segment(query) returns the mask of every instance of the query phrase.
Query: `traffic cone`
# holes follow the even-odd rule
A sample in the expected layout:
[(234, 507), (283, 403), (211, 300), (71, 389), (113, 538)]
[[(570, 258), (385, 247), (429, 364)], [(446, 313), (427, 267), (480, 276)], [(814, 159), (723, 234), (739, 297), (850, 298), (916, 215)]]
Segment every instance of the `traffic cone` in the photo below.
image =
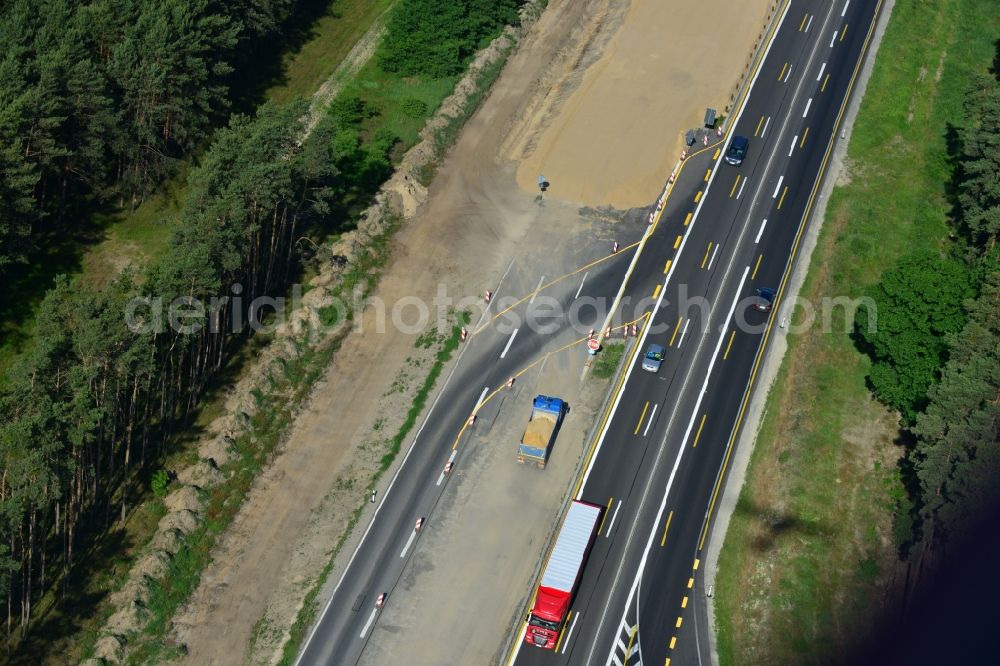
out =
[(507, 383), (507, 387), (510, 388), (514, 385), (515, 379), (514, 377), (510, 377)]
[(486, 303), (490, 302), (492, 297), (492, 293), (490, 290), (486, 290), (484, 295), (484, 299)]
[(467, 338), (468, 332), (466, 328), (462, 327), (460, 331), (460, 340), (464, 342)]

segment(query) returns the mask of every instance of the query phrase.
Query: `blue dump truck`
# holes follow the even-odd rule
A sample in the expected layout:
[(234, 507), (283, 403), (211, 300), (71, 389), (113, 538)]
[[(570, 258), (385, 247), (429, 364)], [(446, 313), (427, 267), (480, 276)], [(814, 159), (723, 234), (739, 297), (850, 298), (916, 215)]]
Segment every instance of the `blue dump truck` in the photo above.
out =
[(534, 400), (530, 419), (518, 449), (517, 462), (534, 461), (540, 469), (544, 467), (557, 434), (567, 407), (566, 403), (560, 398), (538, 395)]

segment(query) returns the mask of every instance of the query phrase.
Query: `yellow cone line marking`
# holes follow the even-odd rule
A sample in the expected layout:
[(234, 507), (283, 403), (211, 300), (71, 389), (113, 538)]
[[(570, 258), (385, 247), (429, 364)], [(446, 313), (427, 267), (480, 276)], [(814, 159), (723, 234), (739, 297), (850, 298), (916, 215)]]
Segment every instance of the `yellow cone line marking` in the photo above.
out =
[(670, 268), (672, 264), (672, 259), (668, 259), (666, 262), (665, 267), (662, 274), (666, 275), (669, 271)]
[(711, 169), (707, 169), (706, 172), (704, 179), (704, 182), (708, 182), (709, 179), (712, 171)]
[(489, 323), (545, 290), (558, 283), (581, 272), (589, 269), (596, 265), (613, 258), (626, 251), (639, 245), (642, 241), (640, 240), (619, 249), (617, 253), (613, 253), (585, 265), (571, 272), (558, 277), (543, 285), (534, 291), (528, 294), (510, 306), (492, 316), (488, 322), (483, 324), (479, 329), (473, 331), (472, 335), (476, 335), (488, 327)]
[(682, 617), (678, 616), (676, 621), (675, 628), (680, 628), (682, 625)]
[(679, 318), (672, 335), (668, 346), (672, 347), (679, 331), (684, 318), (683, 316), (679, 317)]
[(709, 242), (702, 262), (700, 268), (704, 269), (709, 257), (713, 243)]
[(703, 192), (704, 191), (699, 190), (696, 194), (694, 198), (694, 202), (697, 203), (699, 202), (702, 196)]
[(684, 225), (686, 227), (687, 227), (692, 219), (694, 213), (688, 212), (685, 218)]
[(686, 608), (688, 601), (688, 597), (686, 596), (684, 596), (682, 600), (681, 608)]
[(661, 547), (665, 546), (665, 542), (667, 535), (672, 520), (673, 512), (674, 511), (670, 511), (667, 518), (662, 538), (661, 539)]
[(602, 534), (603, 527), (609, 513), (614, 500), (613, 496), (610, 497), (607, 505), (607, 508), (604, 512), (597, 534), (600, 535)]
[(678, 235), (676, 239), (673, 247), (676, 249), (678, 248), (682, 240), (682, 236)]
[(649, 406), (649, 401), (646, 401), (639, 419), (633, 434), (637, 435), (641, 427), (647, 411)]
[(654, 300), (658, 297), (660, 292), (662, 288), (662, 284), (657, 284), (654, 290), (652, 297)]
[(727, 360), (730, 350), (734, 340), (735, 334), (735, 329), (732, 332), (723, 357), (723, 360)]
[(714, 161), (718, 159), (721, 153), (721, 148), (716, 148), (716, 149), (713, 155), (712, 160)]
[(693, 441), (692, 447), (695, 448), (697, 445), (700, 438), (701, 433), (706, 421), (707, 417), (707, 412), (702, 418), (696, 434)]

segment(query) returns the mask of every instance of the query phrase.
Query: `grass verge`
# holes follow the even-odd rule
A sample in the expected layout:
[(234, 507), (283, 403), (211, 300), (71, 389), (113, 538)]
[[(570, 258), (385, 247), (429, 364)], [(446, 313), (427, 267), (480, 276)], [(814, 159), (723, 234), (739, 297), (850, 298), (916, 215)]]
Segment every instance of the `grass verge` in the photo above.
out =
[(604, 345), (602, 350), (597, 354), (595, 362), (592, 369), (593, 376), (602, 379), (608, 379), (612, 377), (617, 369), (625, 350), (625, 343), (609, 343)]
[[(829, 332), (816, 328), (789, 338), (789, 350), (773, 385), (743, 488), (722, 551), (715, 591), (719, 657), (722, 664), (822, 662), (850, 650), (854, 641), (868, 637), (893, 587), (898, 560), (891, 519), (900, 490), (897, 416), (873, 401), (864, 382), (870, 365), (854, 346), (845, 312), (835, 310)], [(856, 121), (844, 170), (830, 199), (825, 222), (801, 295), (815, 303), (829, 296), (859, 297), (901, 256), (914, 250), (938, 248), (946, 241), (950, 206), (946, 189), (951, 173), (948, 144), (972, 72), (990, 67), (1000, 29), (1000, 16), (990, 0), (942, 0), (932, 3), (897, 2)]]

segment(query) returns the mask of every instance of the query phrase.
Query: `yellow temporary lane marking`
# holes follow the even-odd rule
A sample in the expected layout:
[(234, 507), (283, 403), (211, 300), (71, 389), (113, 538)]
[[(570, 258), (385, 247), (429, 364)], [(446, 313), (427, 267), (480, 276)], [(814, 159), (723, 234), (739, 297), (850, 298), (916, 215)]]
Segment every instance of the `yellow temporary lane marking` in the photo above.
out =
[(679, 317), (679, 318), (672, 335), (668, 346), (672, 347), (679, 331), (684, 318), (683, 316)]
[(788, 186), (785, 186), (777, 206), (777, 209), (780, 210), (782, 206), (783, 202), (788, 191)]
[(696, 194), (694, 198), (694, 202), (697, 203), (699, 202), (703, 194), (703, 191), (699, 190)]
[[(723, 479), (725, 479), (733, 447), (739, 433), (760, 365), (772, 328), (770, 323), (765, 330), (763, 339), (759, 347), (736, 421), (731, 433), (720, 471), (710, 501), (709, 508), (705, 515), (701, 536), (698, 546), (699, 551), (703, 549)], [(837, 136), (835, 130), (828, 143), (819, 171), (802, 216), (802, 221), (808, 220), (834, 145), (833, 137)], [(865, 58), (858, 57), (837, 117), (834, 124), (834, 130), (840, 125), (848, 103), (850, 94)], [(866, 52), (874, 33), (883, 0), (878, 0), (870, 26), (861, 50), (862, 55)], [(787, 262), (789, 266), (793, 264), (805, 227), (801, 221)], [(775, 298), (776, 305), (780, 300), (789, 276), (786, 270)]]
[(751, 280), (755, 279), (758, 270), (761, 263), (762, 258), (762, 254), (760, 254), (755, 265), (753, 272), (751, 276)]
[(693, 566), (693, 569), (696, 570), (698, 569), (700, 564), (700, 560), (697, 558), (695, 558)]
[(614, 497), (610, 497), (606, 510), (604, 512), (598, 531), (598, 535), (602, 534), (603, 527), (614, 501)]
[(724, 354), (723, 356), (723, 360), (727, 360), (730, 350), (734, 340), (735, 334), (735, 329), (732, 332)]
[(706, 421), (707, 417), (707, 412), (702, 418), (696, 434), (693, 441), (692, 447), (695, 448), (697, 445), (700, 438), (701, 433)]
[(678, 616), (676, 621), (675, 628), (680, 628), (682, 625), (682, 617)]
[(670, 661), (671, 661), (669, 657), (668, 656), (665, 660), (665, 666), (670, 666)]
[(721, 148), (716, 148), (715, 152), (714, 152), (712, 160), (714, 161), (718, 159), (721, 153)]
[(639, 419), (633, 434), (637, 435), (642, 425), (645, 416), (649, 406), (649, 401), (646, 401)]
[(678, 235), (675, 241), (674, 245), (674, 249), (677, 249), (681, 243), (682, 239), (682, 235)]
[(661, 547), (665, 546), (665, 542), (667, 535), (672, 520), (673, 512), (674, 511), (670, 511), (667, 518), (662, 538), (661, 539)]
[(662, 288), (662, 284), (657, 284), (654, 290), (652, 297), (655, 300), (659, 295)]
[[(559, 639), (555, 648), (555, 652), (558, 653), (563, 639), (565, 635), (566, 631), (560, 631)], [(567, 614), (566, 620), (563, 626), (564, 628), (569, 625), (569, 622), (572, 615), (572, 611), (569, 611)]]
[(684, 225), (686, 228), (690, 223), (692, 219), (693, 215), (693, 213), (692, 212), (688, 212), (685, 218)]
[[(608, 260), (616, 257), (621, 253), (639, 245), (642, 241), (641, 240), (619, 249), (618, 253), (610, 254), (583, 266), (571, 272), (558, 277), (541, 286), (533, 292), (529, 293), (519, 300), (508, 307), (492, 316), (489, 321), (494, 320), (538, 294), (567, 278), (571, 277), (591, 268), (596, 265)], [(487, 328), (488, 324), (484, 324), (478, 329), (471, 334), (476, 335)]]
[(693, 578), (689, 578), (687, 585), (688, 590), (689, 589), (693, 589), (694, 581), (694, 579)]
[(848, 24), (845, 23), (844, 27), (841, 33), (839, 40), (841, 42), (843, 42), (848, 30)]
[(704, 182), (708, 182), (709, 179), (711, 175), (712, 171), (711, 169), (707, 169), (704, 178)]
[(638, 624), (631, 629), (628, 645), (625, 652), (625, 655), (630, 655), (631, 651), (638, 628)]
[(662, 274), (666, 275), (669, 271), (670, 268), (672, 264), (672, 259), (668, 259), (666, 262), (665, 267)]
[(686, 607), (688, 603), (688, 597), (684, 596), (682, 600), (682, 604), (681, 605), (682, 609), (686, 609)]
[(729, 195), (729, 199), (733, 197), (740, 180), (740, 176), (738, 175), (737, 175)]
[(675, 647), (676, 643), (676, 636), (675, 636), (671, 638), (669, 645), (669, 646), (672, 651)]
[(807, 127), (804, 132), (801, 140), (799, 145), (800, 149), (804, 146), (805, 142), (809, 132), (809, 127)]
[(799, 32), (803, 31), (805, 25), (809, 15), (807, 12), (803, 17), (799, 27)]
[(712, 242), (709, 242), (702, 262), (700, 268), (704, 269), (709, 257), (713, 244)]
[(783, 66), (779, 75), (778, 79), (780, 82), (783, 78), (788, 67), (788, 63), (786, 61)]
[(823, 83), (821, 87), (821, 92), (824, 92), (830, 77), (830, 76), (829, 72), (825, 77)]
[(759, 135), (760, 130), (764, 122), (765, 118), (766, 117), (762, 115), (755, 130), (754, 135), (755, 137)]

